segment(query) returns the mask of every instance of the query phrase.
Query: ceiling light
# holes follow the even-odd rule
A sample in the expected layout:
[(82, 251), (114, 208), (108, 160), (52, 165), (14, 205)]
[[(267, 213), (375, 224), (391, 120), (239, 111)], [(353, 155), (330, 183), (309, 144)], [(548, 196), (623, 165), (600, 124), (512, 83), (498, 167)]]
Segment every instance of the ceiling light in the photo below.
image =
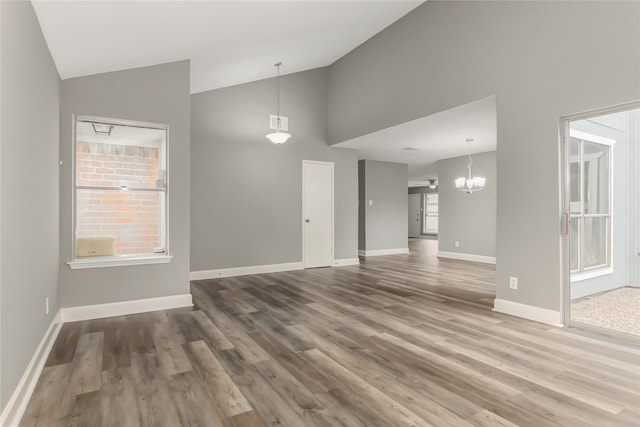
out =
[(277, 62), (279, 63), (274, 64), (277, 69), (277, 110), (276, 127), (275, 132), (267, 134), (266, 137), (268, 139), (272, 142), (276, 144), (282, 144), (288, 140), (291, 136), (291, 134), (282, 131), (281, 121), (280, 114), (280, 76), (279, 69), (280, 71), (281, 62)]
[(437, 183), (436, 179), (429, 179), (427, 180), (429, 184), (429, 188), (434, 189), (437, 187)]
[(472, 179), (471, 169), (473, 161), (471, 155), (471, 143), (473, 140), (473, 138), (467, 138), (466, 141), (468, 142), (469, 150), (469, 162), (467, 167), (468, 169), (468, 178), (462, 177), (456, 179), (455, 184), (458, 190), (463, 191), (467, 193), (471, 193), (479, 191), (483, 189), (485, 185), (485, 177), (473, 177)]

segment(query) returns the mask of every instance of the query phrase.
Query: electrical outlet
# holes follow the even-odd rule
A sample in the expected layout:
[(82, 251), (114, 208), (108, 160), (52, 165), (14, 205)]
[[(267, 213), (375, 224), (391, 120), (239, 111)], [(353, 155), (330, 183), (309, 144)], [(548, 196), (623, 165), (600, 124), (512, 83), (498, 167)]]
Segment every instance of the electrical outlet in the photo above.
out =
[(518, 288), (518, 278), (513, 276), (509, 278), (509, 284), (511, 289), (517, 290)]
[(45, 299), (45, 314), (49, 314), (49, 299), (47, 296)]
[(373, 206), (373, 200), (369, 200), (369, 206)]
[(454, 244), (454, 245), (457, 249), (459, 246), (459, 241), (455, 241)]

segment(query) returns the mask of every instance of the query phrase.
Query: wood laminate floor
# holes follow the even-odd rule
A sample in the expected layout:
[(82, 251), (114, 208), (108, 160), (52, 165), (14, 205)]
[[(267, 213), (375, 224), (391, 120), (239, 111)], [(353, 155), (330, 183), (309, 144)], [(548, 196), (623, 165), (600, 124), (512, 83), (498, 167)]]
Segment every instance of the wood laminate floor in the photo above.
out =
[(410, 242), (411, 254), (368, 258), (360, 265), (192, 282), (195, 310), (176, 310), (65, 324), (55, 343), (20, 425), (64, 426), (321, 426), (640, 426), (640, 352), (631, 347), (492, 312), (495, 272), (493, 266), (435, 258), (436, 242), (419, 238)]

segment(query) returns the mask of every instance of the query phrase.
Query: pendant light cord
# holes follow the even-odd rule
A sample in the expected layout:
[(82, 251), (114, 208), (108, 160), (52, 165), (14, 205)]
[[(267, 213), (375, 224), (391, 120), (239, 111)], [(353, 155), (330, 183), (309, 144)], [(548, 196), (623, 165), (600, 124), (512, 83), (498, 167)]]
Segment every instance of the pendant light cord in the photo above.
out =
[(275, 65), (277, 69), (277, 117), (278, 127), (279, 129), (280, 119), (280, 108), (279, 110), (280, 104), (280, 76), (279, 69), (280, 71), (281, 62), (279, 62), (275, 64)]
[(471, 179), (471, 169), (473, 162), (471, 155), (471, 139), (469, 139), (468, 142), (469, 142), (468, 147), (469, 145), (468, 151), (469, 149), (469, 156), (468, 154), (469, 159), (468, 170), (469, 179)]

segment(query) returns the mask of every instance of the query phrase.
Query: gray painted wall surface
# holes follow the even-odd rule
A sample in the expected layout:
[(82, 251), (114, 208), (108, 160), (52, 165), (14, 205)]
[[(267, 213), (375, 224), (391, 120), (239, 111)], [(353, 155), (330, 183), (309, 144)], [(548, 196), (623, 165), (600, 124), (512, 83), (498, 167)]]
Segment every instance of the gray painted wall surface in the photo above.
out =
[[(63, 307), (124, 301), (189, 293), (189, 228), (190, 190), (189, 186), (190, 154), (190, 97), (189, 62), (184, 61), (167, 64), (64, 80), (62, 84), (60, 122), (60, 158), (65, 161), (61, 169), (60, 228), (60, 300)], [(169, 128), (168, 150), (169, 172), (169, 250), (173, 258), (169, 264), (148, 265), (71, 270), (66, 262), (71, 260), (73, 243), (72, 216), (72, 114), (90, 115), (168, 124)]]
[[(438, 246), (439, 251), (452, 252), (484, 256), (495, 257), (496, 251), (496, 152), (487, 152), (473, 155), (472, 175), (486, 177), (485, 187), (482, 191), (470, 194), (457, 190), (454, 183), (455, 179), (461, 176), (467, 176), (468, 156), (464, 156), (438, 161), (439, 181), (439, 223)], [(460, 243), (458, 249), (453, 245), (456, 240)]]
[[(377, 250), (407, 248), (408, 244), (408, 196), (407, 192), (408, 166), (404, 164), (367, 160), (360, 160), (359, 167), (364, 167), (364, 195), (365, 217), (365, 247), (360, 247), (359, 250)], [(369, 205), (369, 200), (373, 201), (373, 206)]]
[[(30, 2), (4, 2), (0, 3), (1, 13), (1, 145), (1, 250), (2, 254), (0, 270), (1, 315), (0, 344), (0, 412), (4, 409), (34, 353), (58, 309), (58, 222), (58, 150), (60, 79), (41, 32), (37, 19)], [(49, 297), (50, 313), (45, 315), (45, 297)]]
[[(629, 155), (631, 145), (636, 146), (639, 137), (627, 133), (628, 121), (621, 126), (609, 121), (602, 123), (590, 120), (580, 120), (571, 123), (571, 128), (593, 135), (606, 137), (616, 141), (612, 151), (613, 161), (612, 250), (612, 261), (613, 273), (595, 278), (571, 283), (571, 298), (573, 299), (624, 286), (630, 285), (631, 273), (628, 269), (627, 263), (631, 246), (635, 249), (637, 237), (629, 232), (627, 214), (630, 206), (634, 206), (638, 197), (637, 192), (629, 192), (630, 178), (628, 171), (628, 159), (633, 157)], [(633, 166), (634, 170), (638, 168), (638, 164)], [(630, 113), (619, 113), (626, 116)]]
[(269, 114), (276, 114), (276, 83), (274, 78), (217, 90), (192, 95), (192, 146), (191, 271), (297, 262), (302, 262), (302, 159), (335, 162), (335, 259), (357, 257), (357, 153), (352, 150), (332, 148), (327, 145), (326, 129), (327, 103), (327, 70), (323, 68), (284, 76), (281, 80), (281, 114), (289, 118), (289, 129), (293, 137), (283, 145), (275, 145), (264, 138), (269, 129)]
[[(329, 140), (336, 143), (437, 112), (494, 94), (497, 98), (497, 169), (498, 173), (497, 248), (497, 298), (559, 311), (561, 307), (561, 265), (559, 147), (559, 117), (640, 99), (640, 2), (450, 2), (428, 1), (332, 65), (329, 74)], [(518, 291), (509, 289), (508, 276), (520, 277)], [(597, 51), (599, 60), (581, 65)]]

